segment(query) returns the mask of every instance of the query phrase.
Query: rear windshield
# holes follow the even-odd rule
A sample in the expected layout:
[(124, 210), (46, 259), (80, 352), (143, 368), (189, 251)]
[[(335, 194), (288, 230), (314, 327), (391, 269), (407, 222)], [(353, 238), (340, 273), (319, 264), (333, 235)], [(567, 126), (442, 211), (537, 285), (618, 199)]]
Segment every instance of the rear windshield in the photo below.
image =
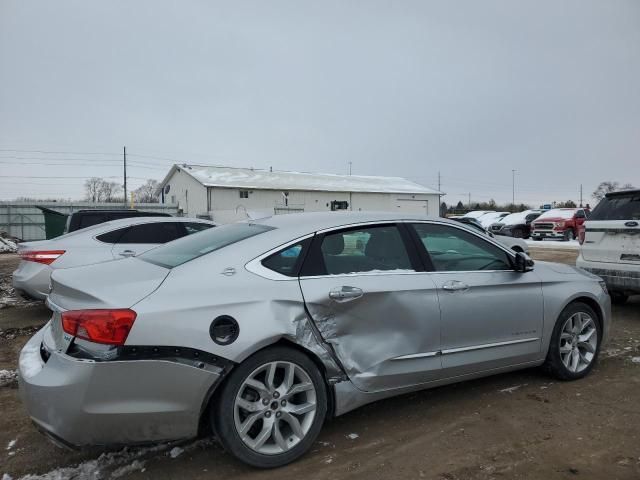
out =
[(273, 227), (256, 224), (230, 224), (221, 226), (188, 236), (155, 248), (136, 258), (167, 268), (172, 268), (209, 253), (229, 245), (273, 229)]
[(640, 192), (612, 196), (603, 198), (594, 209), (589, 220), (640, 220)]

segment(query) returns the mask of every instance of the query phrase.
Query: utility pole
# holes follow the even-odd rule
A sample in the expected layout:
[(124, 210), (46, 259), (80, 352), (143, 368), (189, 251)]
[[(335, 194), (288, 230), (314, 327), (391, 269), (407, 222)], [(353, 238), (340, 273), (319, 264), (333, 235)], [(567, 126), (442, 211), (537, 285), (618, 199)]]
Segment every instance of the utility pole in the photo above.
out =
[(126, 160), (126, 146), (124, 146), (123, 149), (123, 156), (124, 176), (124, 202), (126, 208), (127, 202), (127, 176), (126, 165), (127, 167)]
[(583, 207), (583, 186), (584, 185), (580, 184), (580, 202), (579, 206), (582, 207)]
[(513, 209), (515, 212), (515, 169), (512, 169), (512, 201)]
[[(441, 193), (440, 195), (441, 189), (441, 178), (440, 171), (438, 171), (438, 179), (439, 205), (438, 207), (439, 211), (439, 217), (443, 217), (443, 213), (441, 209), (442, 208)], [(446, 211), (445, 214), (446, 216)]]
[(349, 176), (353, 175), (352, 174), (352, 161), (349, 161)]
[(468, 207), (470, 211), (471, 209), (471, 194), (469, 191), (468, 196)]

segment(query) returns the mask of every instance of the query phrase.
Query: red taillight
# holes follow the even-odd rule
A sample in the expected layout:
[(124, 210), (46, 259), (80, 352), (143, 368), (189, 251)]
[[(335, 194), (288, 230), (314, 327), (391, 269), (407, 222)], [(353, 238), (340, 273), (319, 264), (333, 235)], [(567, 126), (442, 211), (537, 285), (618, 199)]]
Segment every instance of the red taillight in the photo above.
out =
[(129, 309), (115, 309), (111, 310), (103, 309), (99, 310), (86, 310), (68, 311), (61, 313), (62, 325), (65, 332), (73, 336), (93, 342), (97, 343), (115, 345), (122, 345), (124, 344), (136, 318), (137, 313)]
[(65, 253), (65, 250), (48, 250), (44, 251), (25, 251), (19, 252), (20, 259), (26, 261), (30, 261), (40, 263), (48, 265), (52, 263), (61, 256)]
[(579, 226), (578, 237), (579, 244), (581, 245), (584, 243), (586, 234), (584, 225), (580, 225), (582, 226)]

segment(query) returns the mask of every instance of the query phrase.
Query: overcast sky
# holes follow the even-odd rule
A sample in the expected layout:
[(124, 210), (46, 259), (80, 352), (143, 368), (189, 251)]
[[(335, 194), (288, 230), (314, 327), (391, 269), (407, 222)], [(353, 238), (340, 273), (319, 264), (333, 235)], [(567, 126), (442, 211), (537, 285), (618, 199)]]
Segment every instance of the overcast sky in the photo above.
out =
[(516, 201), (535, 204), (578, 198), (582, 182), (586, 199), (602, 179), (640, 184), (640, 4), (637, 0), (515, 1), (238, 1), (0, 1), (0, 200), (21, 196), (81, 198), (83, 176), (119, 176), (122, 145), (127, 145), (134, 188), (146, 178), (162, 178), (172, 161), (345, 174), (351, 161), (354, 174), (402, 176), (435, 188), (440, 170), (447, 203), (471, 200), (511, 201), (513, 168), (516, 172)]

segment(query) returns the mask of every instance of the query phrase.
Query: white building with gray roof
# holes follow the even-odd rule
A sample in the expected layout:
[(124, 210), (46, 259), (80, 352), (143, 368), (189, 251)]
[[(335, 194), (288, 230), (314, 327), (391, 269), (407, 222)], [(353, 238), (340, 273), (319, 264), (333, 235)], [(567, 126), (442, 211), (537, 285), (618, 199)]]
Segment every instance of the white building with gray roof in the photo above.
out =
[(361, 211), (385, 211), (409, 213), (420, 213), (437, 216), (439, 211), (439, 198), (440, 192), (399, 177), (321, 174), (283, 171), (270, 171), (253, 169), (185, 164), (175, 164), (160, 184), (162, 203), (176, 204), (185, 216), (205, 217), (221, 223), (225, 223), (248, 218), (255, 218), (284, 213), (346, 210)]

